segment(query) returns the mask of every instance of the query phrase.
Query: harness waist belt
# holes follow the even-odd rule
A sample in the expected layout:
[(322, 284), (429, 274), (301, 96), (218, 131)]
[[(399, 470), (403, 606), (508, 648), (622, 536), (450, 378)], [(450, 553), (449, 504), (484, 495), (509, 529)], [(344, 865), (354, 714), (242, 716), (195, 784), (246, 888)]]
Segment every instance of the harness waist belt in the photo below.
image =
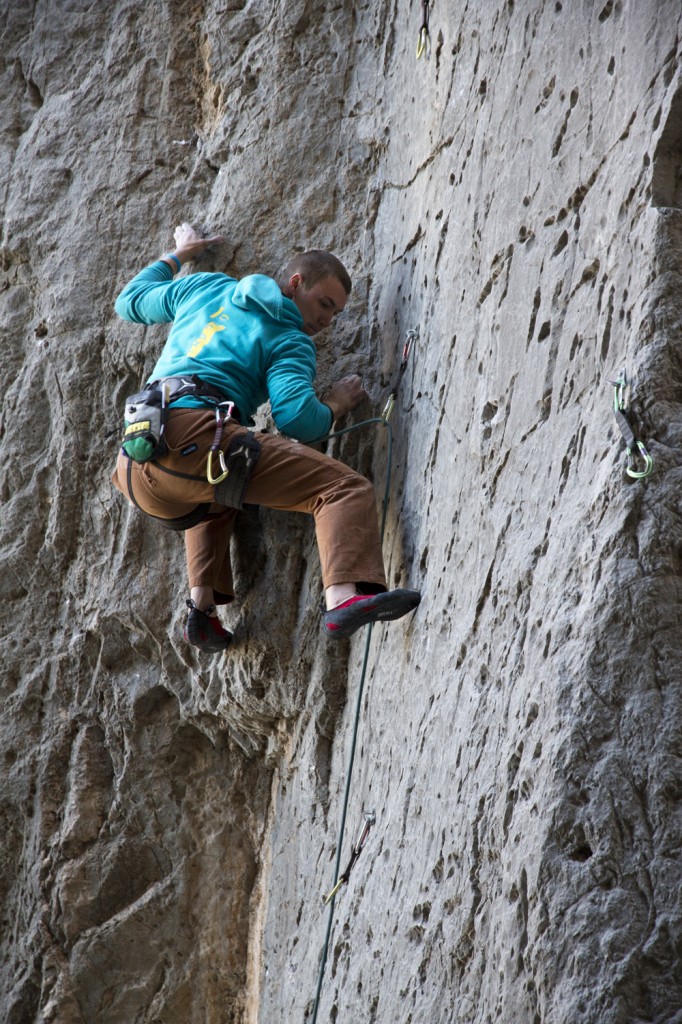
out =
[[(200, 379), (196, 374), (185, 377), (172, 377), (160, 378), (149, 383), (147, 388), (160, 388), (162, 384), (169, 386), (168, 402), (171, 403), (181, 398), (188, 396), (204, 399), (214, 405), (231, 401), (217, 387)], [(231, 419), (241, 422), (241, 415), (237, 407), (232, 408)]]

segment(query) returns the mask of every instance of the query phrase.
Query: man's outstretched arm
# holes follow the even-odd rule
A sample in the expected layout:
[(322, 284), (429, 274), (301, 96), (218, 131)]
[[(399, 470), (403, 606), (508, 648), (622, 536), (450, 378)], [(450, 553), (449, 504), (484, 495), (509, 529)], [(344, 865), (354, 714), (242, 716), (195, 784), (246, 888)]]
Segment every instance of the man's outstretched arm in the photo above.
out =
[(124, 319), (143, 324), (163, 323), (173, 322), (177, 297), (176, 288), (169, 287), (181, 266), (198, 255), (211, 245), (224, 241), (224, 236), (213, 236), (209, 238), (201, 238), (190, 224), (184, 222), (175, 229), (174, 235), (176, 246), (172, 253), (168, 253), (142, 270), (124, 288), (116, 300), (115, 307), (117, 314)]

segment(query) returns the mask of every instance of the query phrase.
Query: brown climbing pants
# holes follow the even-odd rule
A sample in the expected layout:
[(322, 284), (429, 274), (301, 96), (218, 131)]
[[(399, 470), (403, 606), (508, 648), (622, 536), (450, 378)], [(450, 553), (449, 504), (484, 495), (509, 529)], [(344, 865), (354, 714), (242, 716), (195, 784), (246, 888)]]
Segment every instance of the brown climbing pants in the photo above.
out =
[[(314, 520), (324, 587), (340, 583), (354, 583), (369, 591), (385, 589), (386, 584), (373, 486), (363, 477), (340, 462), (298, 442), (265, 432), (258, 434), (261, 452), (243, 502), (275, 509), (310, 513)], [(199, 503), (210, 503), (208, 518), (184, 531), (189, 586), (212, 586), (216, 604), (228, 603), (234, 596), (229, 547), (237, 511), (214, 502), (214, 488), (206, 480), (206, 460), (216, 427), (214, 411), (179, 409), (171, 410), (166, 428), (167, 454), (156, 462), (138, 464), (120, 452), (112, 482), (130, 500), (128, 478), (132, 489), (132, 501), (146, 513), (167, 520), (190, 514)], [(232, 420), (227, 422), (220, 447), (225, 450), (236, 433), (245, 430)]]

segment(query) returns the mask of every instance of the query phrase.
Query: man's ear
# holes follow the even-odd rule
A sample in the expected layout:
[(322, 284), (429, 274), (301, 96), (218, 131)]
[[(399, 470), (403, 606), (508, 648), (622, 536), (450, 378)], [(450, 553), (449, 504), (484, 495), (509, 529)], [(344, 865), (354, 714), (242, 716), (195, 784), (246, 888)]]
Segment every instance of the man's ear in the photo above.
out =
[(303, 279), (300, 273), (294, 273), (289, 280), (289, 286), (294, 293), (301, 287)]

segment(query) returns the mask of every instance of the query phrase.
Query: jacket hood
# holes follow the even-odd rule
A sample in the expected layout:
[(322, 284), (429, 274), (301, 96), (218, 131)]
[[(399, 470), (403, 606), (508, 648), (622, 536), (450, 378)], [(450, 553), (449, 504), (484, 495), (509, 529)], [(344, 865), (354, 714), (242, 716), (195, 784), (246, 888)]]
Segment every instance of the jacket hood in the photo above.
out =
[(303, 327), (303, 318), (293, 301), (283, 296), (277, 282), (273, 279), (264, 275), (254, 274), (242, 278), (238, 283), (232, 295), (232, 303), (241, 309), (263, 312), (276, 321), (285, 325), (290, 328), (301, 331)]

